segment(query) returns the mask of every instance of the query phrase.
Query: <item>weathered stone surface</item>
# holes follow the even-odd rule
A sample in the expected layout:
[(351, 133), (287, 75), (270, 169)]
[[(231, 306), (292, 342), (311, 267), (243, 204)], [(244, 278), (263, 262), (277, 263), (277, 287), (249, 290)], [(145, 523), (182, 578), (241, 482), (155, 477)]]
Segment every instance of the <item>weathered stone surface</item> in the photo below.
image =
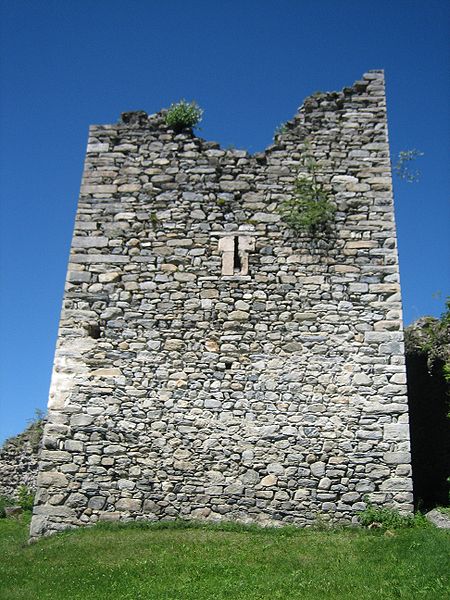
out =
[(39, 455), (39, 451), (42, 444), (42, 432), (44, 424), (44, 420), (40, 419), (31, 425), (22, 433), (5, 441), (3, 445), (0, 449), (0, 496), (4, 496), (18, 500), (18, 491), (21, 486), (26, 486), (31, 492), (35, 492)]
[(107, 246), (109, 241), (107, 237), (102, 237), (85, 236), (81, 237), (74, 237), (72, 241), (72, 248), (99, 248)]
[(434, 509), (425, 514), (427, 520), (434, 524), (436, 527), (444, 529), (450, 529), (450, 515), (440, 512), (439, 509)]
[(88, 508), (91, 508), (97, 510), (102, 510), (104, 507), (106, 503), (106, 498), (101, 496), (94, 496), (90, 498), (89, 499), (88, 504)]
[[(242, 151), (224, 150), (188, 131), (176, 134), (165, 126), (164, 115), (127, 114), (119, 124), (91, 128), (56, 354), (39, 482), (32, 536), (106, 519), (224, 518), (273, 523), (311, 524), (317, 514), (348, 522), (365, 506), (364, 498), (411, 511), (411, 481), (402, 328), (382, 72), (370, 72), (352, 88), (308, 100), (264, 154), (252, 156)], [(294, 233), (280, 217), (279, 204), (293, 195), (296, 176), (304, 173), (305, 141), (321, 166), (320, 178), (338, 210), (329, 234)]]
[(411, 460), (411, 452), (386, 452), (383, 456), (384, 461), (389, 464), (410, 464)]
[(384, 427), (384, 439), (391, 441), (405, 441), (409, 440), (409, 425), (406, 423), (393, 423), (391, 424), (386, 424)]
[(23, 511), (22, 507), (18, 506), (7, 506), (3, 508), (5, 509), (4, 510), (6, 518), (19, 516)]
[(127, 498), (123, 498), (118, 500), (116, 504), (117, 511), (125, 511), (136, 512), (141, 510), (142, 502), (138, 499)]
[(164, 345), (164, 349), (168, 351), (178, 351), (183, 349), (185, 345), (183, 341), (183, 340), (178, 339), (174, 338), (176, 339), (167, 339)]
[(84, 414), (79, 414), (77, 415), (73, 415), (71, 418), (71, 425), (74, 426), (81, 426), (81, 427), (90, 425), (94, 422), (94, 417)]
[(116, 368), (99, 368), (101, 369), (97, 369), (90, 372), (89, 375), (93, 377), (117, 377), (121, 375), (122, 373), (120, 369)]
[(101, 184), (95, 184), (87, 185), (88, 184), (81, 186), (81, 194), (113, 194), (117, 192), (117, 185)]
[(91, 281), (91, 273), (84, 271), (69, 271), (67, 275), (67, 280), (69, 283), (78, 284), (87, 282)]
[(302, 350), (302, 344), (301, 344), (297, 342), (288, 342), (283, 346), (283, 350), (287, 352), (297, 352)]
[(265, 486), (272, 486), (276, 485), (277, 481), (277, 477), (275, 475), (271, 474), (262, 478), (260, 482), (260, 485)]
[(231, 311), (228, 316), (230, 319), (240, 321), (244, 321), (248, 319), (249, 317), (249, 313), (241, 310), (237, 310), (235, 311)]
[(67, 486), (68, 480), (66, 476), (62, 473), (55, 471), (44, 471), (38, 473), (37, 482), (37, 488), (46, 487), (63, 488)]
[(87, 501), (87, 497), (85, 495), (78, 493), (73, 493), (68, 496), (68, 497), (66, 501), (67, 506), (75, 508), (77, 507), (81, 507), (86, 506)]

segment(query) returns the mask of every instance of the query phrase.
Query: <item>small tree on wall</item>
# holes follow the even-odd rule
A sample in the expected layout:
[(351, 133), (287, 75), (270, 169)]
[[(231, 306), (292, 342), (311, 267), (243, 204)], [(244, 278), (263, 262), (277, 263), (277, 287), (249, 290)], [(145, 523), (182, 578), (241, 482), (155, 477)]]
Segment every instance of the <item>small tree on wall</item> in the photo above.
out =
[(306, 152), (302, 163), (307, 173), (298, 177), (294, 185), (294, 192), (291, 198), (284, 201), (279, 208), (279, 212), (287, 225), (297, 233), (306, 232), (313, 235), (327, 230), (333, 220), (336, 209), (335, 205), (330, 202), (328, 193), (319, 178), (319, 165), (312, 155), (308, 144), (305, 144)]

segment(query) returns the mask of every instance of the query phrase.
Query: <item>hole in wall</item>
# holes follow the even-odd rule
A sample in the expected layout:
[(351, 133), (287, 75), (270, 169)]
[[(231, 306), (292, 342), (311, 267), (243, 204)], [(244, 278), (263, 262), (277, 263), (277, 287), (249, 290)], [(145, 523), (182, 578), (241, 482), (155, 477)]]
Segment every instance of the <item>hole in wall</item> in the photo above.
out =
[(101, 337), (101, 330), (100, 325), (96, 324), (88, 324), (86, 328), (87, 330), (88, 336), (94, 339), (97, 339)]
[(239, 238), (238, 236), (234, 236), (234, 269), (235, 273), (236, 271), (240, 272), (242, 268), (241, 258), (239, 252)]
[(450, 421), (447, 415), (448, 410), (447, 393), (448, 388), (443, 374), (442, 363), (437, 361), (431, 373), (428, 368), (426, 355), (417, 354), (407, 354), (406, 358), (411, 444), (411, 449), (414, 503), (416, 507), (425, 510), (431, 509), (438, 505), (448, 505), (449, 491), (448, 475), (450, 470)]

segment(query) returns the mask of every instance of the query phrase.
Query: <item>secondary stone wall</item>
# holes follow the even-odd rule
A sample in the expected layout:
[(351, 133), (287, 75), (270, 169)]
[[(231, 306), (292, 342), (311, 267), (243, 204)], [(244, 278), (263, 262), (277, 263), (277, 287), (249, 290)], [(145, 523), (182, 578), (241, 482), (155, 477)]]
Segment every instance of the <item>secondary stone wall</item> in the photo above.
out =
[[(188, 132), (176, 134), (164, 125), (164, 114), (125, 113), (120, 124), (91, 127), (59, 332), (31, 536), (103, 520), (200, 518), (308, 525), (318, 517), (349, 522), (365, 505), (365, 500), (410, 511), (412, 507), (408, 420), (400, 294), (387, 133), (383, 72), (373, 71), (342, 92), (317, 94), (309, 98), (268, 151), (251, 156), (245, 151), (223, 149)], [(320, 177), (337, 208), (334, 233), (316, 238), (291, 232), (277, 213), (280, 202), (291, 196), (296, 178), (302, 173), (305, 142), (320, 165)], [(227, 276), (232, 243), (223, 239), (239, 232), (248, 262), (248, 275), (239, 269)]]
[(20, 486), (25, 486), (31, 491), (35, 491), (38, 468), (38, 453), (42, 435), (43, 420), (38, 420), (28, 427), (24, 432), (5, 441), (0, 450), (0, 496), (6, 496), (12, 498), (17, 498)]

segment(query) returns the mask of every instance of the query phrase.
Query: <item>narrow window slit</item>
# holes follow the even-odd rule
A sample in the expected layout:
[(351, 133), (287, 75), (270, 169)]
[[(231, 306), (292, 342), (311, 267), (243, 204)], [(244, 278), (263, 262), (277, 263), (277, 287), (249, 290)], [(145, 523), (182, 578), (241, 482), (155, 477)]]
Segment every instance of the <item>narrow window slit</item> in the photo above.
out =
[(241, 258), (239, 252), (239, 238), (238, 236), (234, 236), (234, 271), (238, 271), (240, 272), (242, 268)]

